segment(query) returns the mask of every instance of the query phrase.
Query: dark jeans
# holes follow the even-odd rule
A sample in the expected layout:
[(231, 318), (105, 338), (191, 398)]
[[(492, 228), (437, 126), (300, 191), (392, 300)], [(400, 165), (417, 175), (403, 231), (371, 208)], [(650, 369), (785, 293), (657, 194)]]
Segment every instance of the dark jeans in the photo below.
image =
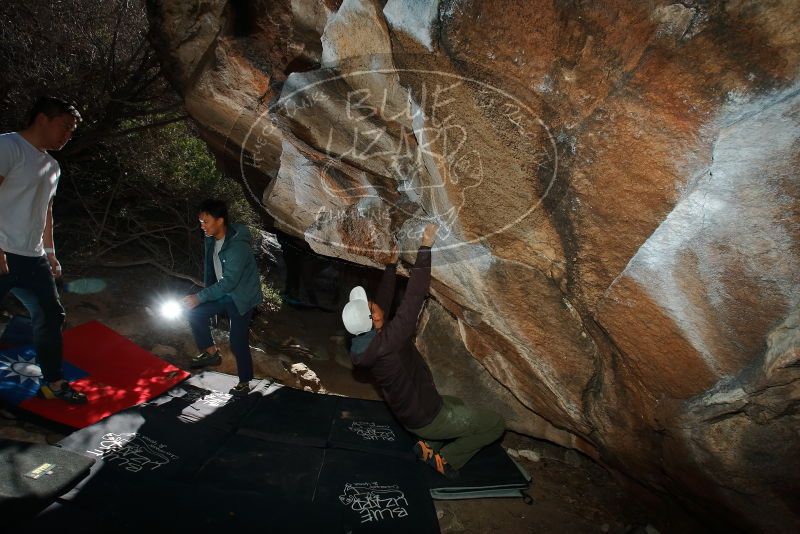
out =
[(34, 335), (34, 345), (45, 382), (53, 382), (62, 379), (62, 329), (65, 319), (65, 313), (60, 301), (54, 279), (46, 256), (30, 257), (6, 253), (9, 270), (8, 274), (0, 275), (0, 301), (11, 290), (28, 310), (31, 315)]
[(239, 313), (233, 301), (228, 295), (220, 299), (203, 303), (191, 310), (187, 314), (190, 327), (199, 350), (203, 350), (214, 345), (209, 324), (209, 318), (225, 311), (230, 320), (230, 345), (237, 362), (237, 369), (240, 381), (244, 382), (253, 379), (253, 369), (249, 343), (249, 326), (253, 310), (251, 309), (243, 315)]

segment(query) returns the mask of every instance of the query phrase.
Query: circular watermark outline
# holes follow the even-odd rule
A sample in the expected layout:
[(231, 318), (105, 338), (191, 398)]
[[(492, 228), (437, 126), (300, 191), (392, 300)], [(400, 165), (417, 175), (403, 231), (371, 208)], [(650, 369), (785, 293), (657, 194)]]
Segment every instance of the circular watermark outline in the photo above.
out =
[[(286, 95), (282, 94), (261, 113), (249, 127), (240, 146), (239, 167), (243, 183), (252, 197), (265, 212), (298, 234), (329, 246), (351, 252), (355, 249), (357, 252), (389, 253), (393, 251), (371, 247), (367, 248), (321, 239), (312, 234), (307, 234), (304, 229), (297, 228), (290, 222), (277, 217), (268, 210), (261, 197), (253, 192), (246, 177), (245, 162), (246, 147), (257, 126), (266, 118), (271, 127), (279, 131), (270, 119), (277, 109), (293, 99), (296, 95), (307, 92), (317, 86), (357, 76), (399, 75), (403, 73), (441, 76), (473, 84), (496, 93), (516, 103), (520, 110), (525, 110), (544, 133), (551, 149), (552, 172), (545, 188), (536, 201), (523, 213), (510, 222), (497, 229), (486, 234), (442, 246), (437, 244), (436, 249), (441, 251), (471, 245), (478, 245), (488, 238), (506, 231), (532, 214), (541, 205), (552, 189), (558, 174), (558, 151), (555, 139), (547, 126), (533, 110), (519, 98), (505, 90), (478, 79), (450, 72), (427, 69), (388, 68), (382, 69), (356, 70), (345, 72), (337, 72), (337, 65), (327, 65), (323, 68), (332, 72), (332, 76), (317, 80), (298, 88)], [(420, 222), (418, 235), (421, 235), (424, 223), (437, 223), (436, 214), (427, 219), (414, 216)], [(400, 253), (416, 251), (416, 248), (406, 250), (401, 248)], [(317, 73), (320, 71), (311, 71), (297, 74)], [(402, 90), (410, 91), (407, 87), (401, 85)], [(392, 234), (396, 242), (400, 242), (396, 235)], [(323, 153), (319, 147), (311, 147)], [(387, 199), (377, 197), (383, 202)]]

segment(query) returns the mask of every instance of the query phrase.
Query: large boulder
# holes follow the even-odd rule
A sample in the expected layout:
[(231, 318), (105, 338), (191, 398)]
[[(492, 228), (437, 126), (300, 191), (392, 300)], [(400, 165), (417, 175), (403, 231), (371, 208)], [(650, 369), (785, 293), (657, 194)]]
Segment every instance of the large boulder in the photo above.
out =
[(712, 3), (615, 0), (599, 3), (532, 1), (510, 3), (461, 0), (255, 0), (251, 2), (150, 0), (152, 40), (171, 79), (224, 168), (242, 183), (266, 222), (307, 241), (316, 252), (380, 268), (396, 243), (406, 261), (413, 262), (421, 226), (434, 219), (440, 226), (433, 271), (433, 298), (421, 320), (417, 345), (430, 362), (441, 389), (505, 412), (513, 429), (577, 448), (654, 490), (667, 492), (719, 521), (774, 531), (800, 530), (798, 449), (799, 359), (796, 341), (800, 282), (800, 12), (793, 0)]

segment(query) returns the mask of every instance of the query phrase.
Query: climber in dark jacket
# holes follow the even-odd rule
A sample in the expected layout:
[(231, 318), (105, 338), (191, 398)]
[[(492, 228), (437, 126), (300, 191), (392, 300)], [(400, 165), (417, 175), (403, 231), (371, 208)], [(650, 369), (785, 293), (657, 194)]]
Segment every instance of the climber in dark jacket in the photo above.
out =
[(430, 370), (413, 342), (418, 317), (429, 291), (431, 276), (431, 250), (438, 226), (431, 224), (426, 227), (402, 302), (391, 320), (385, 320), (384, 315), (391, 307), (395, 289), (397, 252), (395, 251), (392, 263), (386, 267), (375, 300), (369, 300), (363, 288), (358, 286), (351, 291), (350, 300), (341, 314), (347, 331), (356, 336), (352, 339), (351, 358), (355, 366), (368, 369), (381, 390), (383, 397), (400, 423), (411, 432), (422, 439), (415, 444), (415, 451), (420, 459), (448, 478), (457, 477), (458, 470), (483, 447), (497, 440), (504, 433), (505, 425), (501, 416), (488, 410), (468, 408), (459, 398), (439, 395)]
[(191, 360), (191, 367), (198, 368), (220, 364), (222, 359), (210, 333), (209, 319), (217, 314), (226, 313), (230, 320), (230, 346), (236, 359), (239, 382), (230, 392), (235, 395), (245, 395), (249, 393), (249, 383), (253, 377), (253, 367), (249, 341), (249, 326), (255, 307), (262, 302), (260, 275), (252, 249), (250, 232), (246, 226), (228, 222), (227, 206), (220, 200), (209, 199), (200, 204), (198, 216), (201, 228), (206, 236), (204, 242), (204, 275), (205, 289), (184, 298), (189, 324), (200, 353)]

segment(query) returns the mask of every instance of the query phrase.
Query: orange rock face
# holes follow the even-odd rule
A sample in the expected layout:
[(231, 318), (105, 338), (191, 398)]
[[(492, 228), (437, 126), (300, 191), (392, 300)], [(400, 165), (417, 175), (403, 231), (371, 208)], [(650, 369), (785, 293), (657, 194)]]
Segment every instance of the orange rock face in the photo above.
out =
[(433, 220), (441, 224), (434, 259), (433, 302), (421, 319), (418, 341), (442, 389), (507, 412), (512, 428), (582, 450), (655, 490), (668, 492), (719, 521), (775, 532), (800, 530), (800, 361), (797, 320), (800, 292), (800, 11), (793, 0), (677, 3), (624, 0), (579, 3), (388, 0), (208, 2), (149, 1), (153, 41), (188, 110), (230, 174), (242, 182), (268, 223), (305, 238), (317, 252), (377, 267), (386, 262), (395, 243), (411, 262), (423, 225)]

